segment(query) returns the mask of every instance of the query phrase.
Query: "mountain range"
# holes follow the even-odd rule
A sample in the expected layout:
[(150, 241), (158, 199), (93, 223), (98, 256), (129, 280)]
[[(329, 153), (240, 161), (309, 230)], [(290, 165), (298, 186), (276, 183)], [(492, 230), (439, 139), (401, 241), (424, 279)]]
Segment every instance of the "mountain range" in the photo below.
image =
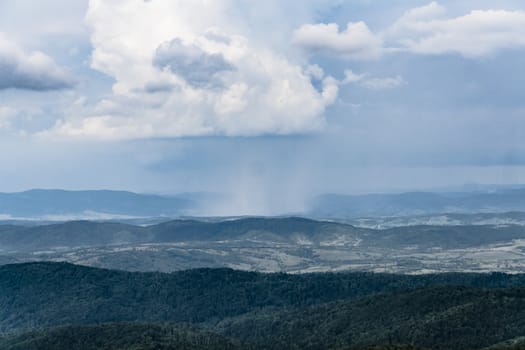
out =
[[(213, 212), (218, 212), (212, 208), (228, 204), (228, 196), (224, 194), (205, 193), (172, 195), (142, 194), (123, 191), (98, 190), (90, 191), (31, 190), (17, 193), (0, 193), (0, 220), (35, 221), (66, 221), (79, 219), (100, 220), (112, 220), (137, 222), (138, 218), (150, 223), (152, 218), (179, 218), (185, 216), (206, 216)], [(443, 213), (486, 213), (525, 212), (525, 189), (520, 187), (504, 187), (485, 190), (458, 192), (417, 192), (382, 194), (349, 195), (335, 194), (323, 194), (304, 201), (305, 211), (297, 214), (317, 218), (353, 219), (363, 217), (380, 217), (425, 215)], [(286, 216), (291, 213), (281, 213)]]
[(326, 194), (318, 196), (312, 201), (309, 214), (316, 217), (350, 218), (365, 217), (396, 216), (420, 215), (442, 213), (497, 213), (517, 211), (525, 211), (525, 188), (500, 188), (487, 191), (459, 192), (416, 192), (385, 194), (344, 195), (338, 194)]
[(183, 215), (196, 206), (191, 198), (180, 196), (165, 196), (149, 194), (140, 194), (124, 191), (99, 190), (79, 191), (51, 190), (30, 190), (25, 192), (9, 193), (0, 193), (0, 214), (6, 219), (41, 219), (53, 221), (67, 220), (72, 216), (83, 216), (96, 219), (127, 218), (139, 217), (176, 216)]

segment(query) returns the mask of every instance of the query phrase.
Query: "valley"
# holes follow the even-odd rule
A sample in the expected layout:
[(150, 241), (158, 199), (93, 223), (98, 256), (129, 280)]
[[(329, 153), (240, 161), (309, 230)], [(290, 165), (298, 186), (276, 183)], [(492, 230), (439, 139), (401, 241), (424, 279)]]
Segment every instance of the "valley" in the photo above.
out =
[(486, 272), (497, 271), (511, 273), (525, 272), (525, 227), (520, 225), (474, 225), (436, 226), (420, 225), (379, 230), (352, 226), (347, 224), (291, 217), (287, 218), (246, 218), (217, 221), (176, 220), (148, 226), (138, 226), (114, 223), (76, 222), (39, 226), (0, 226), (0, 264), (39, 261), (67, 262), (96, 267), (134, 271), (161, 271), (166, 272), (203, 267), (226, 267), (241, 270), (296, 273), (338, 271), (365, 271), (416, 274), (436, 272)]

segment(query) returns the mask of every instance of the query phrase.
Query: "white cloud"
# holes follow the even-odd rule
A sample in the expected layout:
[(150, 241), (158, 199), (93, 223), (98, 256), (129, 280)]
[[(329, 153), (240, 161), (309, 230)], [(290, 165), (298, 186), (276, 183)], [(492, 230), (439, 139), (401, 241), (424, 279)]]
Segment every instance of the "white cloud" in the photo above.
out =
[(305, 73), (312, 77), (314, 79), (318, 80), (322, 80), (325, 75), (324, 70), (319, 65), (315, 64), (311, 65), (310, 65), (305, 69)]
[[(419, 54), (434, 54), (457, 53), (467, 57), (477, 57), (489, 55), (503, 49), (525, 47), (525, 11), (493, 10), (475, 10), (466, 15), (452, 18), (423, 18), (413, 15), (414, 12), (422, 11), (422, 9), (415, 9), (403, 16), (393, 27), (395, 35), (394, 39), (400, 44), (400, 49)], [(435, 3), (426, 7), (438, 7)]]
[(336, 23), (323, 24), (325, 23), (313, 24), (306, 24), (294, 31), (292, 41), (295, 45), (304, 49), (315, 52), (330, 53), (341, 55), (344, 57), (355, 59), (367, 59), (377, 57), (381, 55), (382, 39), (378, 36), (371, 32), (365, 22), (349, 22), (344, 31), (339, 31), (339, 27)]
[(361, 84), (365, 87), (371, 89), (377, 90), (390, 89), (398, 87), (405, 83), (402, 77), (398, 75), (398, 76), (394, 77), (380, 78), (371, 78), (362, 80)]
[(348, 69), (344, 71), (344, 74), (345, 76), (342, 82), (343, 85), (354, 83), (361, 81), (364, 77), (366, 75), (362, 74), (357, 74), (351, 70), (349, 69)]
[(84, 119), (74, 116), (59, 120), (54, 128), (46, 133), (55, 135), (117, 138), (170, 137), (200, 135), (248, 135), (304, 133), (321, 129), (325, 125), (324, 109), (335, 100), (338, 88), (335, 79), (323, 76), (323, 89), (319, 93), (310, 81), (311, 69), (305, 68), (303, 60), (280, 50), (262, 36), (252, 36), (243, 23), (238, 22), (239, 15), (231, 12), (232, 5), (229, 0), (192, 2), (180, 0), (130, 1), (109, 1), (91, 0), (86, 18), (91, 34), (93, 49), (91, 67), (114, 78), (113, 95), (93, 108), (86, 108)]
[(435, 20), (441, 17), (442, 18), (446, 13), (446, 8), (434, 1), (426, 5), (411, 9), (405, 12), (389, 29), (390, 33), (397, 31), (402, 35), (406, 29), (417, 27), (419, 23)]
[(368, 59), (392, 52), (407, 52), (415, 54), (439, 54), (456, 53), (468, 58), (472, 58), (489, 55), (504, 49), (525, 47), (525, 11), (497, 10), (474, 10), (465, 15), (454, 17), (446, 17), (446, 8), (434, 1), (424, 6), (410, 9), (391, 25), (376, 33), (372, 33), (365, 22), (349, 23), (345, 31), (340, 32), (336, 23), (305, 24), (298, 28), (294, 34), (294, 44), (313, 52), (321, 52), (339, 56), (346, 59)]
[(360, 85), (366, 88), (376, 90), (389, 89), (398, 87), (405, 83), (405, 82), (401, 76), (381, 78), (375, 77), (370, 77), (365, 74), (358, 74), (349, 69), (344, 72), (345, 76), (340, 83), (341, 85), (356, 84)]
[(64, 89), (72, 87), (73, 83), (71, 77), (48, 56), (43, 53), (38, 51), (27, 53), (0, 33), (0, 89), (23, 89), (39, 91)]

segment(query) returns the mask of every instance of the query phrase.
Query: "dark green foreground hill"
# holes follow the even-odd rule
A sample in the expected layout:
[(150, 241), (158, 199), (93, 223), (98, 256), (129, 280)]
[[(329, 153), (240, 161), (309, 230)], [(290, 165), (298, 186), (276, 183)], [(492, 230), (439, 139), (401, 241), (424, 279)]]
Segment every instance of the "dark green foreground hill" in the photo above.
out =
[(428, 348), (443, 349), (478, 349), (524, 334), (525, 328), (525, 288), (488, 290), (468, 287), (431, 287), (408, 292), (381, 295), (350, 301), (341, 301), (290, 311), (250, 314), (221, 322), (216, 328), (220, 333), (255, 345), (259, 349), (309, 349), (336, 348), (349, 344), (364, 346), (376, 343), (381, 344), (399, 343), (412, 344)]
[(116, 323), (110, 324), (87, 326), (79, 326), (59, 327), (44, 331), (35, 331), (0, 339), (0, 349), (5, 350), (136, 350), (205, 350), (211, 349), (220, 350), (236, 350), (241, 348), (220, 335), (186, 326), (158, 324), (148, 324)]
[[(492, 346), (502, 348), (519, 346), (514, 340), (525, 335), (525, 275), (487, 274), (443, 274), (414, 276), (365, 273), (330, 273), (301, 275), (267, 274), (220, 269), (199, 269), (170, 273), (135, 273), (91, 268), (62, 263), (33, 263), (0, 266), (0, 330), (5, 336), (0, 342), (0, 349), (189, 349), (338, 349), (386, 346), (409, 344), (402, 349), (422, 348), (435, 349), (480, 349)], [(85, 347), (74, 345), (81, 340)]]
[[(215, 334), (186, 326), (159, 324), (142, 324), (115, 323), (93, 326), (79, 326), (59, 327), (44, 331), (29, 332), (24, 334), (0, 339), (0, 348), (5, 350), (128, 350), (238, 350), (251, 348), (233, 343), (225, 338)], [(374, 347), (343, 349), (346, 350), (423, 350), (425, 349), (409, 345), (383, 345)]]

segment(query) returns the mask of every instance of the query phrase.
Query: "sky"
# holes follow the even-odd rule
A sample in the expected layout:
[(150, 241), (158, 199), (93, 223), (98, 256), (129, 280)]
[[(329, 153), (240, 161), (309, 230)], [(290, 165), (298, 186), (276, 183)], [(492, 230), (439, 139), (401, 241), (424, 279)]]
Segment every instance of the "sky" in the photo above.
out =
[(418, 190), (476, 184), (525, 184), (525, 5), (519, 0), (484, 1), (352, 0), (255, 1), (251, 0), (41, 0), (0, 0), (0, 191), (11, 192), (37, 188), (92, 189), (117, 189), (166, 194), (197, 192), (229, 193), (229, 208), (236, 213), (275, 213), (300, 210), (308, 197), (321, 193), (357, 193)]

